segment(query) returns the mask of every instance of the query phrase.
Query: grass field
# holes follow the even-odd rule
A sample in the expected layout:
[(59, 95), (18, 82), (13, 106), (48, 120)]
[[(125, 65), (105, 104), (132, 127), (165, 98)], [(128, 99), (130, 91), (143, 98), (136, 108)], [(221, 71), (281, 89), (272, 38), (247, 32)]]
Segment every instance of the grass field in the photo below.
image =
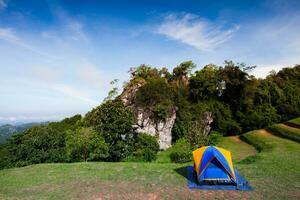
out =
[[(227, 137), (221, 142), (220, 146), (229, 149), (232, 153), (235, 167), (249, 180), (255, 190), (246, 192), (240, 191), (211, 191), (191, 190), (187, 188), (186, 172), (185, 167), (192, 163), (178, 164), (168, 163), (167, 156), (168, 152), (161, 153), (156, 163), (104, 163), (100, 162), (96, 163), (49, 164), (42, 164), (29, 166), (21, 168), (6, 169), (0, 171), (0, 199), (225, 199), (299, 199), (300, 195), (300, 144), (296, 142), (273, 135), (264, 130), (256, 130), (243, 135), (251, 143), (258, 142), (272, 148), (264, 150), (257, 154), (255, 148), (244, 142), (237, 137)], [(255, 157), (254, 162), (242, 162), (246, 159)]]
[(297, 128), (300, 128), (300, 117), (298, 118), (297, 118), (290, 120), (286, 122), (284, 122), (288, 125), (293, 126)]
[(286, 125), (287, 124), (276, 124), (268, 128), (268, 130), (273, 131), (271, 132), (281, 137), (287, 138), (295, 141), (300, 142), (300, 129)]

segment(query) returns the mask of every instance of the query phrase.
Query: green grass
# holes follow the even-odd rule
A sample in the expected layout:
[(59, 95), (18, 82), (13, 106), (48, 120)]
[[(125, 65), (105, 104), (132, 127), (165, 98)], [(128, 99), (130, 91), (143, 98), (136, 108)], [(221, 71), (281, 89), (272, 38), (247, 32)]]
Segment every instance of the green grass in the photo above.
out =
[(288, 126), (284, 124), (277, 124), (268, 128), (268, 130), (272, 132), (272, 133), (277, 135), (281, 137), (287, 138), (295, 141), (300, 142), (300, 129)]
[(232, 136), (228, 137), (224, 137), (218, 146), (221, 147), (222, 147), (230, 151), (231, 151), (233, 161), (236, 162), (242, 161), (243, 160), (250, 156), (254, 156), (256, 153), (256, 151), (254, 147), (240, 140), (238, 136)]
[(254, 147), (258, 152), (267, 151), (271, 150), (273, 147), (274, 146), (270, 143), (265, 142), (267, 141), (260, 139), (262, 138), (257, 137), (255, 133), (258, 131), (256, 130), (244, 134), (240, 136), (240, 139), (246, 142)]
[(255, 190), (261, 191), (264, 199), (299, 199), (300, 193), (300, 145), (295, 142), (269, 134), (263, 130), (253, 131), (244, 135), (244, 137), (248, 139), (253, 144), (257, 143), (256, 147), (264, 143), (267, 147), (267, 149), (263, 148), (259, 155), (260, 159), (253, 163), (248, 165), (243, 165), (240, 169), (241, 164), (237, 166), (245, 177), (249, 177), (250, 180), (255, 187)]
[(293, 124), (299, 127), (300, 127), (300, 117), (287, 121), (288, 124)]
[(171, 162), (170, 155), (172, 152), (172, 148), (171, 148), (167, 149), (168, 150), (158, 152), (156, 161), (154, 162), (159, 163), (169, 163)]
[(240, 172), (244, 176), (249, 180), (255, 190), (249, 192), (233, 191), (213, 191), (191, 190), (187, 188), (186, 170), (185, 167), (192, 163), (178, 164), (168, 163), (168, 151), (162, 152), (158, 155), (158, 160), (154, 163), (132, 163), (128, 162), (116, 163), (90, 162), (86, 163), (54, 164), (41, 164), (18, 168), (0, 170), (0, 199), (115, 199), (215, 199), (299, 199), (300, 193), (300, 144), (296, 142), (270, 134), (262, 129), (244, 134), (244, 139), (251, 143), (258, 149), (260, 149), (259, 158), (251, 162), (243, 162), (243, 160), (249, 160), (255, 153), (254, 148), (234, 137), (227, 137), (218, 145), (228, 149), (232, 152), (234, 165)]

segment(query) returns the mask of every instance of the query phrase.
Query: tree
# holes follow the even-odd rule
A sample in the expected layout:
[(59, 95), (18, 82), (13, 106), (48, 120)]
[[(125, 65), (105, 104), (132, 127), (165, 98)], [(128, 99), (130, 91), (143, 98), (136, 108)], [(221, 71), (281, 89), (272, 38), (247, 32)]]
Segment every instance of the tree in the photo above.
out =
[(188, 77), (193, 69), (196, 67), (196, 63), (195, 65), (192, 61), (186, 61), (184, 62), (183, 62), (173, 69), (172, 79), (176, 82), (177, 85), (183, 84), (186, 85), (188, 81)]
[(153, 118), (159, 120), (163, 120), (167, 118), (172, 112), (174, 108), (174, 100), (173, 102), (174, 97), (173, 90), (165, 79), (166, 78), (151, 78), (153, 79), (149, 79), (147, 83), (141, 87), (139, 89), (136, 94), (136, 104), (151, 113)]
[(192, 101), (196, 102), (204, 100), (212, 99), (216, 99), (217, 97), (217, 84), (219, 80), (218, 75), (218, 67), (214, 65), (210, 64), (211, 65), (206, 65), (202, 70), (198, 71), (196, 71), (194, 75), (190, 78), (189, 85), (189, 95)]
[(67, 154), (69, 157), (70, 161), (89, 161), (87, 160), (96, 161), (103, 160), (109, 156), (109, 144), (105, 143), (104, 139), (101, 134), (102, 133), (98, 133), (90, 127), (88, 128), (80, 128), (74, 131), (67, 131), (66, 144), (66, 148)]
[(118, 99), (114, 100), (109, 100), (105, 102), (87, 114), (86, 117), (87, 125), (94, 127), (97, 132), (101, 132), (104, 139), (107, 144), (109, 144), (109, 153), (110, 157), (108, 159), (115, 161), (117, 161), (127, 156), (132, 150), (132, 140), (134, 133), (133, 129), (133, 125), (136, 119), (130, 108), (124, 106), (122, 101)]

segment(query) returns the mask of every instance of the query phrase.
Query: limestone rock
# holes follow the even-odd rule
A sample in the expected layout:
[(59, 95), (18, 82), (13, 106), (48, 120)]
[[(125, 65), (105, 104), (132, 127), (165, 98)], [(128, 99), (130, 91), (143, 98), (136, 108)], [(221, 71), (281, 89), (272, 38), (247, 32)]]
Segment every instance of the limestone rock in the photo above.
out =
[(133, 111), (135, 114), (137, 118), (137, 123), (133, 126), (135, 127), (135, 131), (139, 133), (145, 133), (158, 138), (158, 142), (161, 150), (164, 150), (170, 147), (171, 147), (172, 135), (171, 131), (176, 119), (176, 110), (175, 106), (172, 110), (171, 114), (164, 120), (159, 121), (155, 120), (152, 116), (152, 113), (139, 106), (135, 104), (135, 96), (138, 89), (144, 84), (142, 83), (137, 84), (137, 85), (126, 88), (121, 95), (121, 100), (123, 101), (124, 105), (130, 107)]

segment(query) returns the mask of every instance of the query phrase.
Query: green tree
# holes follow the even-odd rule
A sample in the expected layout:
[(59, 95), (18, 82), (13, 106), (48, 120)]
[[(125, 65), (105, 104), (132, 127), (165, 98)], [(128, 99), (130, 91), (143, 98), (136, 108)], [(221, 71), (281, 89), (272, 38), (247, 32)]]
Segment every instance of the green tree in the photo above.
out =
[(133, 127), (132, 127), (136, 120), (136, 119), (130, 108), (124, 106), (123, 102), (118, 99), (114, 100), (109, 100), (105, 102), (101, 105), (89, 112), (86, 116), (87, 125), (94, 127), (97, 132), (102, 132), (102, 135), (106, 143), (109, 144), (109, 155), (111, 156), (107, 159), (114, 161), (118, 161), (123, 158), (127, 156), (132, 150), (132, 139), (134, 134)]
[(80, 128), (74, 131), (67, 131), (66, 144), (66, 148), (67, 154), (69, 157), (70, 161), (86, 161), (90, 160), (93, 161), (97, 161), (106, 159), (109, 155), (109, 144), (105, 143), (104, 139), (101, 134), (102, 133), (98, 133), (90, 127), (88, 128)]
[(199, 71), (196, 71), (194, 75), (190, 78), (189, 85), (189, 94), (192, 101), (196, 102), (204, 100), (212, 99), (216, 99), (217, 97), (217, 84), (219, 80), (218, 75), (218, 67), (214, 65), (210, 64), (211, 65), (206, 65), (204, 68)]

